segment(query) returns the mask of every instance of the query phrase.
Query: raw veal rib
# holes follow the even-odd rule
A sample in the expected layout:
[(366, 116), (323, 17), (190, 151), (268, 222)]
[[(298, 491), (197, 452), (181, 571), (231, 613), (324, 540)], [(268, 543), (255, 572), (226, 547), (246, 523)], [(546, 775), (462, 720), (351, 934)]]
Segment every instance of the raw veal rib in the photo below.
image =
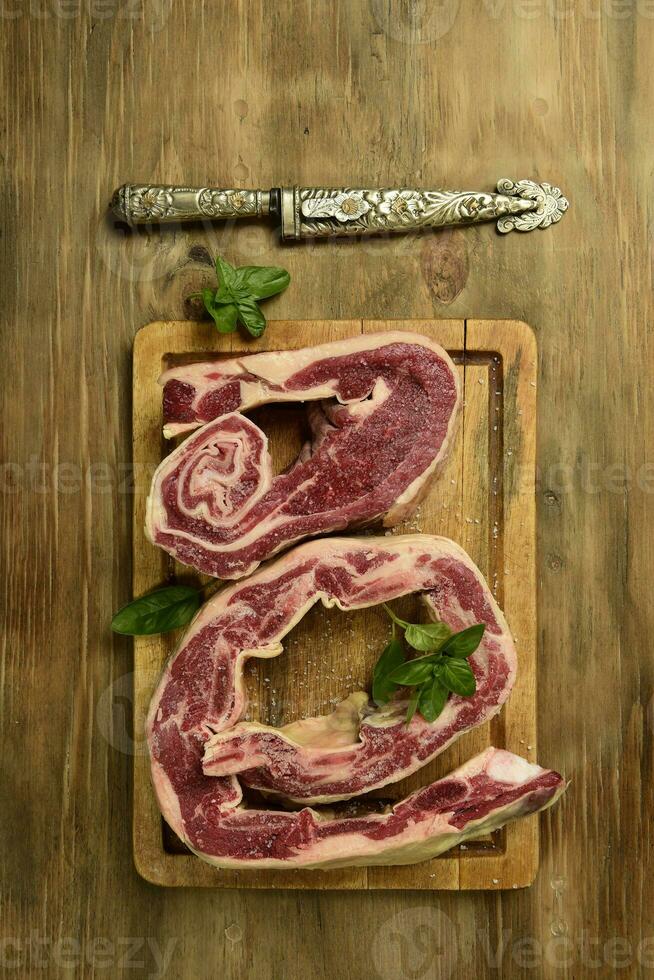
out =
[(504, 750), (489, 748), (443, 778), (416, 792), (384, 813), (369, 813), (362, 816), (340, 817), (306, 808), (298, 812), (267, 811), (238, 808), (236, 800), (230, 801), (231, 810), (215, 820), (196, 843), (186, 841), (192, 850), (211, 864), (226, 868), (315, 868), (416, 863), (431, 859), (462, 842), (492, 832), (512, 820), (540, 811), (552, 805), (565, 789), (565, 781), (557, 772), (544, 769)]
[[(251, 579), (220, 591), (202, 608), (166, 669), (151, 703), (147, 726), (153, 781), (163, 816), (193, 851), (211, 862), (224, 867), (308, 867), (327, 864), (402, 863), (431, 857), (468, 835), (547, 805), (563, 788), (562, 778), (504, 753), (485, 753), (458, 772), (416, 793), (387, 813), (336, 818), (308, 808), (292, 813), (242, 807), (242, 783), (304, 801), (341, 800), (397, 780), (420, 767), (465, 731), (495, 715), (510, 691), (515, 673), (515, 650), (503, 618), (477, 568), (459, 546), (443, 538), (411, 534), (405, 537), (332, 539), (304, 544), (259, 571)], [(248, 657), (272, 658), (282, 652), (281, 640), (316, 601), (344, 609), (364, 608), (412, 592), (425, 592), (433, 613), (457, 630), (477, 621), (487, 624), (483, 643), (471, 659), (479, 690), (470, 700), (451, 696), (442, 715), (430, 726), (418, 715), (404, 725), (405, 701), (376, 711), (361, 691), (353, 694), (327, 719), (309, 719), (278, 730), (239, 722), (247, 709), (242, 667)]]
[(393, 704), (372, 712), (365, 691), (352, 694), (332, 715), (296, 722), (281, 729), (245, 721), (220, 731), (207, 742), (203, 763), (206, 774), (222, 776), (242, 773), (241, 783), (260, 790), (279, 793), (297, 802), (331, 802), (375, 789), (417, 770), (463, 733), (495, 716), (510, 693), (515, 678), (516, 656), (513, 641), (503, 616), (480, 573), (463, 550), (448, 539), (419, 535), (391, 539), (370, 539), (357, 542), (364, 553), (363, 559), (352, 546), (352, 540), (329, 542), (313, 549), (319, 561), (301, 584), (297, 579), (293, 586), (293, 601), (305, 604), (325, 596), (315, 591), (327, 567), (361, 568), (369, 560), (372, 568), (351, 581), (335, 603), (343, 608), (356, 608), (420, 590), (431, 619), (447, 622), (454, 632), (483, 621), (487, 626), (482, 642), (469, 661), (478, 682), (475, 698), (450, 697), (440, 717), (430, 725), (417, 712), (409, 725), (405, 725), (406, 703)]
[[(146, 513), (146, 535), (185, 564), (220, 578), (233, 579), (249, 574), (262, 561), (303, 538), (382, 520), (386, 527), (395, 525), (412, 513), (445, 460), (451, 444), (460, 406), (459, 381), (453, 364), (445, 351), (426, 337), (400, 332), (364, 336), (301, 350), (256, 354), (232, 360), (188, 365), (167, 371), (160, 380), (164, 387), (165, 435), (174, 435), (203, 426), (163, 461), (154, 475)], [(240, 412), (268, 402), (312, 401), (308, 415), (313, 437), (286, 472), (273, 476), (266, 435)]]

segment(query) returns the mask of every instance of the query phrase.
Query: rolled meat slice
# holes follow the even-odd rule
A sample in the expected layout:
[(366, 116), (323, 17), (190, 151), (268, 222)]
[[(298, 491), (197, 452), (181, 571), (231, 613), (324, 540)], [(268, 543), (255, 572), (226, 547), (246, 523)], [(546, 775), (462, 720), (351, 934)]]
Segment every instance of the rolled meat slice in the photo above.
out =
[[(295, 812), (261, 809), (243, 803), (243, 785), (306, 803), (343, 800), (397, 780), (425, 764), (461, 734), (494, 715), (509, 694), (515, 675), (515, 650), (505, 622), (481, 574), (461, 548), (447, 539), (422, 534), (402, 537), (330, 539), (301, 545), (245, 581), (222, 590), (201, 609), (165, 671), (151, 703), (147, 726), (154, 786), (165, 819), (194, 852), (223, 867), (306, 867), (337, 863), (402, 863), (437, 854), (459, 838), (550, 803), (563, 788), (562, 778), (501, 752), (502, 767), (487, 752), (461, 771), (417, 793), (385, 813), (346, 818), (308, 808)], [(474, 622), (487, 625), (482, 643), (470, 660), (478, 687), (471, 699), (451, 695), (442, 714), (430, 725), (418, 714), (406, 725), (403, 699), (376, 710), (364, 692), (354, 692), (330, 717), (296, 722), (279, 730), (241, 721), (247, 707), (242, 668), (247, 657), (271, 658), (282, 653), (281, 640), (315, 602), (346, 609), (363, 608), (413, 592), (423, 592), (433, 614), (457, 631)]]
[[(460, 396), (457, 372), (447, 353), (427, 337), (398, 332), (363, 336), (301, 350), (266, 353), (175, 368), (163, 374), (165, 435), (174, 435), (200, 428), (162, 462), (153, 478), (146, 511), (146, 533), (150, 539), (183, 563), (220, 578), (235, 579), (251, 573), (260, 562), (304, 538), (377, 522), (392, 527), (413, 512), (447, 458), (459, 413)], [(265, 402), (310, 401), (308, 420), (312, 435), (296, 460), (284, 473), (273, 475), (266, 435), (241, 413)]]

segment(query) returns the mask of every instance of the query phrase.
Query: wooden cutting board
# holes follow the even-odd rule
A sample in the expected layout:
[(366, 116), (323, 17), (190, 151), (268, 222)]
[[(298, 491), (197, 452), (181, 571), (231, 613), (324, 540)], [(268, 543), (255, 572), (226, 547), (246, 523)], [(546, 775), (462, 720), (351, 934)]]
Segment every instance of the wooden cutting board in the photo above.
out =
[[(405, 780), (371, 794), (391, 802), (442, 776), (492, 743), (536, 762), (535, 463), (536, 345), (531, 329), (523, 322), (502, 320), (338, 320), (270, 322), (264, 338), (252, 343), (237, 335), (219, 336), (209, 324), (193, 322), (150, 323), (138, 332), (134, 345), (133, 396), (133, 448), (135, 475), (133, 595), (175, 580), (198, 584), (201, 579), (147, 542), (143, 531), (145, 504), (152, 472), (173, 446), (162, 438), (161, 390), (156, 381), (163, 368), (178, 362), (273, 349), (291, 349), (386, 330), (410, 330), (433, 338), (449, 351), (460, 371), (464, 395), (463, 418), (449, 463), (415, 517), (392, 533), (424, 532), (447, 535), (462, 545), (484, 572), (513, 630), (519, 657), (518, 679), (510, 700), (498, 717), (465, 736), (433, 762)], [(235, 888), (434, 889), (482, 889), (523, 887), (532, 883), (538, 867), (538, 816), (533, 816), (419, 865), (311, 871), (221, 871), (191, 855), (161, 819), (150, 783), (149, 762), (143, 732), (150, 697), (164, 663), (179, 641), (180, 633), (135, 639), (134, 707), (135, 731), (133, 839), (136, 868), (146, 880), (161, 885)], [(292, 632), (279, 659), (247, 665), (252, 716), (274, 725), (332, 710), (333, 703), (356, 689), (370, 689), (371, 669), (387, 638), (387, 625), (370, 610), (347, 613), (315, 607)], [(302, 405), (261, 407), (250, 415), (268, 433), (274, 465), (279, 471), (294, 458), (303, 440)]]

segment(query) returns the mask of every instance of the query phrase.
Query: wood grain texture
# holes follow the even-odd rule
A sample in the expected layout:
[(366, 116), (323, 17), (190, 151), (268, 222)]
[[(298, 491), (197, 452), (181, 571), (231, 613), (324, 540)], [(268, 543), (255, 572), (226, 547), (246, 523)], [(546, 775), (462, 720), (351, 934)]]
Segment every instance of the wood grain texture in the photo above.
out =
[[(272, 321), (257, 349), (289, 349), (372, 332), (407, 330), (428, 336), (446, 348), (456, 360), (462, 384), (463, 414), (454, 450), (446, 468), (412, 518), (393, 529), (393, 533), (447, 534), (464, 546), (510, 612), (509, 624), (519, 638), (519, 680), (507, 705), (496, 719), (461, 738), (450, 750), (408, 778), (371, 794), (394, 802), (438, 778), (492, 744), (536, 761), (535, 507), (534, 502), (536, 350), (533, 334), (525, 324), (507, 321), (467, 322), (460, 320)], [(378, 889), (485, 889), (530, 886), (538, 869), (538, 818), (530, 818), (430, 862), (401, 867), (279, 872), (218, 870), (196, 860), (162, 823), (151, 787), (148, 756), (140, 753), (134, 760), (134, 856), (139, 872), (153, 884), (233, 888)], [(248, 716), (275, 726), (328, 712), (353, 690), (370, 690), (372, 666), (388, 640), (388, 621), (376, 608), (346, 614), (317, 606), (308, 613), (286, 638), (284, 655), (264, 665), (254, 659), (246, 670), (251, 703)], [(136, 473), (150, 475), (172, 446), (162, 442), (162, 392), (156, 381), (163, 368), (176, 361), (249, 352), (249, 342), (233, 336), (221, 341), (210, 325), (191, 322), (150, 323), (137, 334), (134, 347), (133, 390), (133, 459)], [(200, 582), (190, 571), (147, 542), (143, 530), (149, 482), (143, 478), (135, 487), (133, 540), (134, 595), (140, 595), (167, 582)], [(149, 703), (162, 669), (183, 633), (135, 639), (134, 709), (137, 722), (136, 741), (142, 742)], [(289, 406), (261, 406), (255, 417), (269, 437), (273, 468), (277, 472), (294, 459), (304, 440), (299, 427), (289, 423)], [(419, 615), (416, 598), (407, 597), (397, 609), (411, 621)], [(522, 474), (519, 488), (511, 476), (515, 468)], [(296, 404), (293, 419), (305, 414)]]
[[(166, 955), (166, 977), (269, 979), (311, 977), (375, 978), (602, 977), (651, 975), (654, 885), (650, 871), (654, 798), (651, 564), (654, 551), (654, 397), (652, 393), (652, 210), (651, 206), (653, 22), (647, 3), (412, 3), (407, 0), (210, 0), (76, 5), (15, 3), (2, 7), (0, 109), (2, 192), (0, 369), (4, 396), (2, 493), (3, 741), (2, 926), (14, 975), (144, 976), (157, 970), (151, 938)], [(131, 348), (138, 328), (153, 320), (187, 319), (186, 295), (212, 279), (206, 255), (219, 250), (232, 262), (275, 262), (291, 270), (292, 286), (265, 307), (276, 318), (511, 317), (531, 323), (538, 338), (538, 546), (539, 756), (574, 778), (565, 799), (541, 820), (541, 869), (534, 887), (513, 893), (163, 890), (143, 882), (132, 865), (130, 834), (132, 753), (144, 750), (130, 740), (132, 644), (109, 633), (109, 615), (131, 595)], [(113, 187), (135, 179), (261, 185), (336, 182), (487, 187), (502, 175), (558, 181), (573, 203), (555, 230), (499, 238), (490, 226), (388, 241), (281, 245), (265, 225), (125, 233), (104, 217)], [(142, 937), (137, 969), (125, 965), (126, 937)], [(57, 943), (70, 938), (68, 961)]]

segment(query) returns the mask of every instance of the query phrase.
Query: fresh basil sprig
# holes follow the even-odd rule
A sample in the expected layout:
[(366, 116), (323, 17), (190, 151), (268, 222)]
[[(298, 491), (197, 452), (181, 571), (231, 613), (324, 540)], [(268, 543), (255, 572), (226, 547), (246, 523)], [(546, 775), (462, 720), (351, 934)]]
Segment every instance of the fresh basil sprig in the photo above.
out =
[(126, 635), (152, 635), (166, 632), (186, 625), (190, 622), (203, 601), (203, 591), (187, 586), (178, 585), (165, 587), (149, 593), (134, 600), (126, 605), (114, 615), (110, 626), (115, 632)]
[(266, 319), (259, 306), (259, 301), (280, 293), (289, 285), (291, 275), (284, 269), (279, 267), (251, 266), (235, 267), (219, 256), (216, 260), (216, 273), (219, 285), (217, 289), (205, 288), (199, 293), (190, 294), (194, 297), (201, 297), (207, 311), (212, 317), (219, 332), (228, 333), (235, 331), (239, 321), (252, 336), (260, 337), (265, 330)]
[[(418, 709), (429, 724), (441, 714), (450, 692), (469, 698), (476, 691), (476, 679), (467, 659), (478, 647), (484, 634), (485, 624), (476, 624), (454, 634), (445, 623), (412, 624), (399, 618), (387, 605), (383, 606), (393, 623), (393, 636), (377, 662), (373, 674), (373, 699), (379, 705), (387, 703), (399, 686), (412, 687), (406, 718), (407, 724)], [(426, 655), (407, 660), (401, 641), (395, 636), (396, 625), (403, 629), (406, 644)]]

